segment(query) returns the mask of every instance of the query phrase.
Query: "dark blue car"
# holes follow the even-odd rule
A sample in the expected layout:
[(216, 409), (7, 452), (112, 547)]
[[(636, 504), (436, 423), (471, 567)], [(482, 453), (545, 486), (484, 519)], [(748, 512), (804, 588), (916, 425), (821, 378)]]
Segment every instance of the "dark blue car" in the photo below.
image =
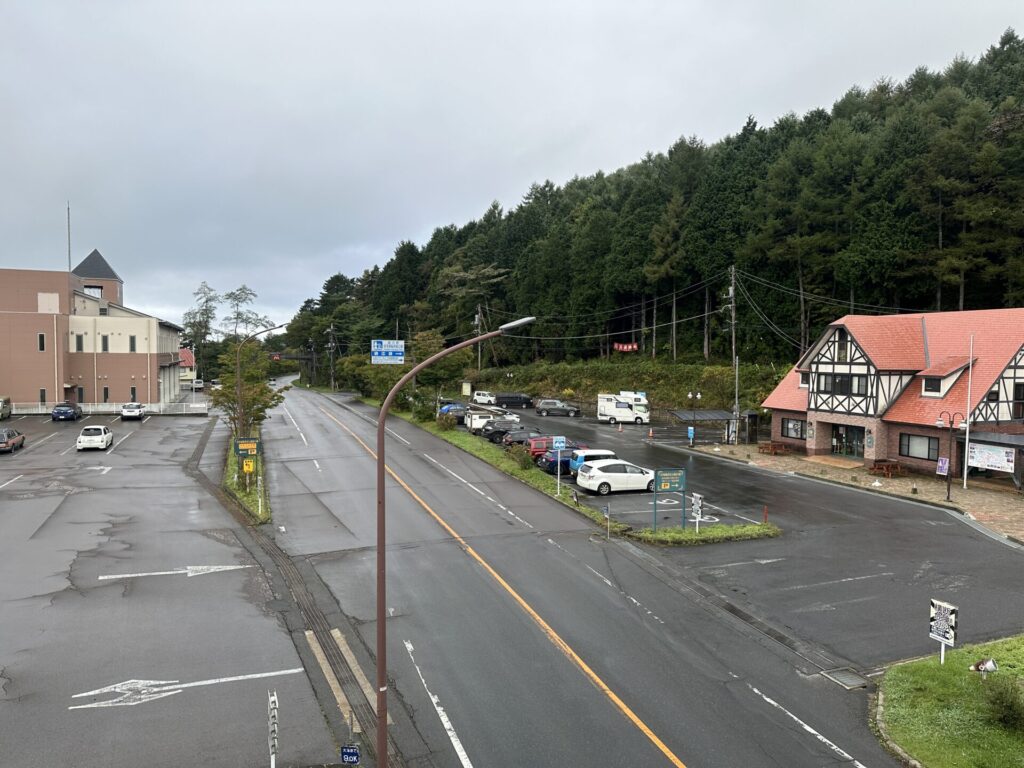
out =
[(77, 421), (83, 414), (81, 407), (73, 403), (63, 403), (55, 406), (51, 412), (51, 421), (66, 420)]
[[(537, 466), (550, 474), (555, 475), (559, 473), (558, 468), (559, 461), (557, 457), (558, 452), (549, 450), (536, 460)], [(569, 465), (572, 454), (572, 450), (563, 450), (561, 453), (561, 475), (569, 478), (570, 472)]]

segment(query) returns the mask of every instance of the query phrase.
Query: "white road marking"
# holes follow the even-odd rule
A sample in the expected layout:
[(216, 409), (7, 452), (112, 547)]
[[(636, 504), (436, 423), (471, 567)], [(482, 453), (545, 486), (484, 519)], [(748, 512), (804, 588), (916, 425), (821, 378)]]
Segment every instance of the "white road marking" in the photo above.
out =
[(24, 476), (20, 474), (6, 482), (0, 485), (0, 489), (1, 489), (13, 483)]
[(229, 565), (225, 566), (210, 565), (206, 566), (187, 566), (182, 568), (166, 571), (125, 574), (104, 575), (98, 576), (98, 580), (106, 580), (126, 578), (138, 578), (147, 576), (174, 575), (186, 574), (188, 578), (195, 576), (218, 572), (228, 571), (253, 567), (250, 565)]
[(25, 446), (22, 450), (31, 450), (37, 446), (50, 439), (57, 436), (57, 433), (51, 433), (29, 445)]
[[(345, 659), (371, 707), (374, 713), (377, 713), (376, 699), (374, 689), (344, 636), (338, 628), (332, 628), (331, 634)], [(389, 711), (387, 718), (389, 725), (394, 722)], [(394, 609), (390, 608), (389, 612), (392, 617)]]
[(151, 415), (147, 415), (142, 421), (142, 423), (145, 423), (153, 417)]
[(70, 451), (75, 448), (76, 448), (76, 443), (72, 443), (70, 446), (60, 453), (61, 456), (65, 455)]
[(892, 571), (883, 573), (847, 578), (805, 585), (797, 585), (783, 588), (779, 591), (790, 591), (817, 587), (863, 580), (880, 577), (893, 576)]
[(408, 654), (420, 678), (421, 682), (433, 705), (450, 740), (463, 768), (472, 768), (472, 764), (452, 724), (440, 702), (439, 698), (429, 690), (424, 677), (419, 667), (416, 663), (413, 653), (413, 646), (409, 640), (405, 640), (404, 643)]
[(429, 455), (424, 453), (426, 458), (464, 484), (479, 495), (483, 496), (509, 515), (527, 527), (533, 529), (533, 525), (521, 518), (506, 507), (494, 500), (483, 491), (451, 470)]
[(615, 585), (612, 581), (588, 564), (584, 563), (574, 555), (549, 537), (547, 541), (570, 557), (583, 565), (607, 586), (616, 591), (622, 596), (660, 624), (665, 624), (664, 620), (647, 608), (638, 600)]
[(204, 680), (181, 684), (175, 681), (129, 680), (84, 693), (74, 694), (71, 698), (78, 698), (110, 693), (117, 693), (121, 695), (113, 699), (82, 705), (69, 706), (68, 710), (89, 708), (119, 706), (133, 706), (138, 704), (176, 694), (187, 688), (245, 680), (273, 677), (300, 673), (305, 671), (302, 667), (286, 670)]
[(97, 466), (90, 466), (85, 469), (100, 471), (100, 473), (104, 475), (108, 473), (113, 467)]
[(308, 442), (303, 433), (301, 429), (292, 415), (288, 410), (287, 407), (284, 407), (284, 411), (298, 433), (304, 444), (308, 447)]
[(748, 683), (750, 689), (767, 703), (785, 714), (799, 725), (804, 730), (812, 735), (844, 760), (849, 761), (854, 768), (865, 768), (865, 766), (828, 739), (776, 702)]
[(316, 467), (318, 471), (322, 471), (322, 470), (317, 460), (314, 459), (313, 462)]
[(749, 561), (741, 561), (719, 565), (707, 566), (707, 568), (723, 568), (753, 564), (764, 565), (784, 561), (786, 558), (773, 558), (769, 559), (756, 559)]
[(410, 441), (399, 435), (389, 428), (386, 427), (385, 429), (387, 433), (391, 434), (392, 436), (401, 441), (407, 445), (411, 445)]
[(117, 447), (130, 437), (132, 433), (128, 433), (122, 438), (111, 446), (106, 452), (108, 454), (112, 453)]
[(118, 421), (120, 417), (115, 417), (112, 419), (107, 423), (114, 423)]
[(17, 418), (19, 419), (16, 420), (22, 420), (28, 417), (26, 416), (28, 415), (23, 415)]

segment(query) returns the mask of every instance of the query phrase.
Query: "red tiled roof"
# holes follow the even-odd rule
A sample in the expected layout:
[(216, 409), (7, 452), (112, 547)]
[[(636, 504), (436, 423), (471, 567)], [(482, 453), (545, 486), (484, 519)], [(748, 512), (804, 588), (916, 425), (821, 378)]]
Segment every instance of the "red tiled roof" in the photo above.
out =
[[(927, 366), (921, 321), (922, 317), (934, 317), (941, 313), (928, 316), (917, 314), (877, 316), (848, 315), (834, 322), (831, 326), (845, 326), (855, 341), (879, 370), (921, 370)], [(937, 359), (931, 345), (931, 333), (929, 333), (929, 351), (931, 359)]]
[(968, 366), (970, 360), (968, 355), (953, 355), (942, 359), (935, 362), (928, 368), (919, 372), (917, 376), (924, 377), (944, 377), (959, 370)]
[(799, 387), (800, 381), (800, 373), (795, 366), (782, 380), (762, 404), (763, 407), (777, 410), (800, 411), (806, 411), (808, 406), (808, 387)]
[(194, 356), (191, 350), (187, 348), (179, 348), (179, 357), (181, 366), (184, 367), (194, 368), (195, 366)]

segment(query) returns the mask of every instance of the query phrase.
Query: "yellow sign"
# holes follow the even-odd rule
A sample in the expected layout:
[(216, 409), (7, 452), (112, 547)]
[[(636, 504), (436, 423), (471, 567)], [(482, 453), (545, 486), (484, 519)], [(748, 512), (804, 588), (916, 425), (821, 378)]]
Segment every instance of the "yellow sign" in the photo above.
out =
[(254, 471), (255, 460), (250, 458), (244, 458), (243, 461), (243, 472), (247, 474), (253, 473)]

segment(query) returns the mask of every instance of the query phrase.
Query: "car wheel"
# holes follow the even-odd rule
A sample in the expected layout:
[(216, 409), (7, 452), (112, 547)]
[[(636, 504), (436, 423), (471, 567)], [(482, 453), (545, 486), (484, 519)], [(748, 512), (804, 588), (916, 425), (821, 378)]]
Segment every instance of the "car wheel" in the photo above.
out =
[(653, 492), (655, 487), (655, 485), (654, 480), (650, 480), (647, 486), (647, 491), (649, 492)]
[(641, 425), (643, 422), (642, 418), (637, 417), (635, 420), (634, 420), (637, 425)]
[(525, 402), (523, 404), (522, 402), (520, 407), (525, 410), (528, 406)]
[(617, 419), (614, 417), (610, 417), (609, 420), (609, 424), (614, 426), (617, 422)]
[(576, 416), (576, 411), (572, 410), (568, 411), (567, 415), (570, 419)]
[(602, 496), (608, 495), (611, 490), (609, 483), (603, 482), (599, 484), (597, 489), (597, 493)]
[(541, 412), (540, 410), (540, 415), (544, 417), (548, 416), (548, 411), (546, 410), (542, 410)]

